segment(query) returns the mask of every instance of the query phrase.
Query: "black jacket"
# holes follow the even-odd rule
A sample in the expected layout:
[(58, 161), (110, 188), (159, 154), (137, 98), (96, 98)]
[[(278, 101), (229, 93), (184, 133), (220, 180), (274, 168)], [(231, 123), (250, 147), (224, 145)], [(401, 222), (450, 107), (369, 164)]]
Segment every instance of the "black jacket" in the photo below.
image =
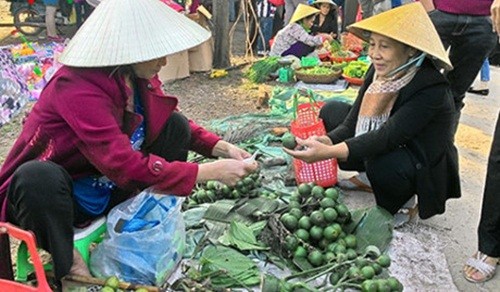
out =
[(337, 19), (338, 17), (336, 10), (331, 12), (330, 12), (326, 17), (324, 21), (320, 27), (319, 24), (319, 20), (320, 16), (318, 15), (315, 19), (312, 27), (311, 28), (311, 35), (315, 35), (319, 33), (326, 33), (328, 34), (333, 33), (337, 35), (338, 35), (338, 23)]
[(399, 147), (406, 147), (412, 156), (417, 174), (416, 186), (419, 204), (420, 217), (424, 219), (444, 212), (447, 198), (457, 198), (461, 196), (458, 166), (458, 155), (454, 143), (453, 124), (456, 116), (453, 98), (449, 90), (449, 85), (441, 73), (432, 65), (430, 61), (426, 61), (409, 84), (402, 88), (391, 111), (388, 121), (379, 129), (354, 138), (356, 124), (362, 99), (369, 84), (373, 81), (374, 69), (370, 68), (365, 81), (353, 106), (343, 123), (328, 134), (334, 144), (345, 141), (349, 149), (349, 160), (366, 160), (391, 151)]

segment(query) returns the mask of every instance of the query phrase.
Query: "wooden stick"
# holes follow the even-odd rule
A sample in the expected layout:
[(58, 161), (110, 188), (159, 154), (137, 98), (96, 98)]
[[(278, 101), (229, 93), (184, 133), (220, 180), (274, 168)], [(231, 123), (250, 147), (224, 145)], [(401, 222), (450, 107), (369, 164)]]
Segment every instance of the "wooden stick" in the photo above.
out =
[[(104, 286), (106, 281), (105, 279), (96, 278), (92, 277), (77, 275), (68, 275), (64, 277), (64, 280), (72, 281), (77, 282), (88, 284)], [(147, 290), (151, 292), (159, 292), (164, 291), (158, 287), (154, 286), (142, 285), (134, 284), (126, 282), (119, 282), (118, 288), (126, 290), (136, 290), (140, 288), (146, 289)]]

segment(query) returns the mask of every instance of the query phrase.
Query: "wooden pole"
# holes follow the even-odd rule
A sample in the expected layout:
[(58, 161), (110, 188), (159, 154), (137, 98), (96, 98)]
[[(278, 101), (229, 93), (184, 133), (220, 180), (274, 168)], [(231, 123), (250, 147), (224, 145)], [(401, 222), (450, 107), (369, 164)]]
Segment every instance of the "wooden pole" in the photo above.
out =
[(230, 46), (229, 41), (229, 2), (226, 0), (213, 0), (214, 31), (214, 53), (213, 68), (225, 68), (230, 66), (230, 54), (229, 50)]

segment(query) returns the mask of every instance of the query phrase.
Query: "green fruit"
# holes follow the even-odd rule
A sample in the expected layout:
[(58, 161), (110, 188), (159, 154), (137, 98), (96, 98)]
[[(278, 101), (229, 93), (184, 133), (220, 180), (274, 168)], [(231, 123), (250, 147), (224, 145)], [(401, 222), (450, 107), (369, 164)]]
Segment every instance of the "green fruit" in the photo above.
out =
[(284, 134), (282, 138), (282, 143), (283, 147), (290, 149), (295, 149), (295, 148), (297, 145), (297, 143), (294, 135), (289, 132), (288, 132)]
[(340, 232), (338, 233), (342, 233), (343, 231), (341, 225), (337, 223), (335, 223), (330, 226), (332, 226)]
[[(338, 215), (337, 211), (333, 208), (326, 208), (323, 212), (324, 217), (326, 222), (328, 223), (332, 223), (337, 219)], [(327, 199), (326, 197), (325, 199)]]
[(357, 279), (361, 278), (361, 272), (360, 268), (356, 267), (357, 266), (353, 266), (349, 268), (347, 272), (350, 279)]
[(299, 210), (301, 206), (299, 202), (297, 201), (290, 201), (288, 206), (289, 208), (289, 210), (296, 208), (299, 208)]
[(206, 185), (206, 189), (211, 190), (215, 190), (217, 185), (217, 182), (215, 181), (207, 181)]
[(390, 292), (391, 290), (391, 288), (388, 283), (385, 279), (378, 279), (377, 282), (377, 292)]
[(119, 281), (118, 277), (114, 276), (111, 276), (107, 278), (105, 282), (105, 286), (107, 286), (114, 289), (117, 289), (119, 285)]
[(378, 288), (377, 284), (378, 283), (372, 280), (365, 280), (361, 285), (361, 291), (364, 292), (377, 292), (377, 288)]
[(346, 247), (351, 248), (355, 248), (357, 245), (357, 240), (355, 236), (351, 234), (350, 234), (343, 238), (346, 244)]
[(231, 195), (231, 188), (229, 186), (225, 185), (223, 186), (222, 186), (221, 190), (223, 195), (226, 197), (230, 197)]
[(316, 240), (317, 241), (321, 240), (323, 237), (323, 228), (322, 228), (318, 226), (312, 226), (309, 232), (312, 239)]
[(329, 244), (331, 242), (323, 237), (318, 243), (319, 248), (323, 250), (325, 250)]
[(346, 244), (344, 239), (340, 238), (338, 238), (336, 242), (338, 245), (342, 245), (342, 246), (346, 247)]
[(243, 184), (249, 187), (250, 188), (252, 188), (254, 185), (254, 181), (253, 179), (249, 177), (245, 177), (243, 180)]
[(298, 224), (298, 219), (294, 216), (288, 213), (284, 213), (281, 217), (281, 221), (286, 228), (291, 231), (293, 231), (297, 228)]
[(349, 210), (345, 204), (339, 204), (335, 206), (335, 208), (337, 212), (340, 217), (347, 217), (349, 213)]
[(309, 197), (311, 195), (311, 191), (312, 187), (308, 184), (307, 183), (303, 183), (298, 186), (298, 192), (300, 196), (305, 197)]
[(375, 275), (375, 270), (370, 266), (365, 266), (361, 268), (361, 275), (366, 279), (372, 279)]
[(206, 192), (207, 200), (208, 198), (209, 202), (212, 202), (216, 200), (216, 196), (214, 191), (210, 190), (207, 190)]
[(331, 243), (327, 246), (326, 250), (331, 252), (335, 252), (335, 249), (338, 244), (336, 243)]
[(107, 286), (105, 286), (101, 288), (100, 291), (103, 292), (114, 292), (115, 290), (114, 288)]
[(309, 217), (307, 216), (302, 216), (299, 220), (298, 224), (299, 228), (307, 230), (311, 230), (310, 229), (312, 226), (312, 224)]
[(233, 191), (232, 189), (231, 196), (232, 198), (236, 199), (240, 198), (240, 192), (238, 190), (234, 189)]
[(302, 211), (298, 208), (292, 208), (288, 213), (296, 217), (297, 218), (301, 218), (302, 216)]
[(296, 250), (299, 244), (299, 243), (298, 239), (294, 236), (292, 235), (288, 235), (285, 239), (285, 247), (288, 251), (292, 252)]
[(377, 275), (380, 274), (383, 270), (383, 268), (377, 263), (372, 263), (371, 265), (375, 271), (376, 276)]
[(310, 236), (308, 231), (303, 229), (299, 229), (295, 231), (295, 235), (300, 239), (306, 242), (308, 242)]
[(311, 191), (311, 193), (315, 198), (320, 199), (324, 198), (324, 188), (320, 186), (314, 186)]
[(321, 252), (317, 250), (313, 250), (313, 251), (309, 253), (308, 257), (308, 261), (314, 266), (316, 267), (322, 265), (323, 261), (323, 256)]
[(395, 291), (400, 292), (398, 291), (403, 291), (403, 287), (404, 288), (401, 282), (397, 279), (393, 277), (389, 277), (387, 280), (387, 282), (389, 286), (391, 289), (391, 291)]
[(336, 254), (338, 264), (339, 263), (345, 262), (348, 259), (346, 254), (342, 253), (337, 253), (339, 254)]
[(323, 208), (331, 208), (335, 207), (336, 204), (334, 200), (330, 198), (323, 198), (320, 202), (320, 206)]
[(355, 261), (355, 265), (360, 268), (362, 268), (368, 265), (369, 263), (367, 259), (361, 256), (357, 257)]
[(354, 259), (358, 256), (356, 251), (353, 249), (349, 248), (348, 250), (347, 248), (346, 254), (348, 259), (350, 260)]
[(391, 262), (391, 260), (389, 256), (385, 254), (384, 254), (379, 257), (378, 257), (376, 261), (381, 267), (386, 268), (390, 266)]
[(335, 188), (329, 188), (325, 190), (324, 195), (325, 197), (330, 198), (336, 201), (339, 199), (339, 194), (337, 189)]
[(324, 224), (325, 220), (324, 216), (322, 211), (318, 210), (311, 212), (310, 218), (311, 222), (315, 225), (320, 226)]
[(330, 241), (332, 241), (336, 240), (339, 234), (338, 230), (335, 227), (331, 226), (327, 226), (323, 231), (323, 237), (326, 239)]
[(307, 251), (304, 247), (300, 246), (298, 246), (294, 253), (294, 257), (301, 258), (305, 258), (307, 255)]
[(336, 244), (338, 245), (335, 248), (334, 253), (337, 254), (337, 255), (343, 253), (341, 254), (346, 254), (347, 251), (345, 246), (340, 244)]
[(342, 276), (338, 273), (332, 272), (329, 277), (329, 281), (331, 285), (336, 285), (339, 281), (341, 277)]
[(196, 192), (196, 200), (201, 203), (205, 202), (209, 199), (208, 198), (206, 194), (206, 191), (202, 189)]
[(327, 263), (333, 261), (336, 257), (334, 253), (332, 252), (326, 252), (324, 255), (324, 261)]

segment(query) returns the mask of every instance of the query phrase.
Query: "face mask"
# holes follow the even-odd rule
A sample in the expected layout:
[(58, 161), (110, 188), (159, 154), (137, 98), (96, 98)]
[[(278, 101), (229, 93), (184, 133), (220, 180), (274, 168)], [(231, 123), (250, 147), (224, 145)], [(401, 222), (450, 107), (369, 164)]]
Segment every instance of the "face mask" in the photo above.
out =
[(424, 60), (427, 55), (426, 53), (422, 52), (421, 54), (415, 57), (410, 59), (404, 64), (395, 69), (389, 73), (388, 72), (387, 77), (390, 77), (414, 64), (416, 68), (417, 67), (420, 67)]

